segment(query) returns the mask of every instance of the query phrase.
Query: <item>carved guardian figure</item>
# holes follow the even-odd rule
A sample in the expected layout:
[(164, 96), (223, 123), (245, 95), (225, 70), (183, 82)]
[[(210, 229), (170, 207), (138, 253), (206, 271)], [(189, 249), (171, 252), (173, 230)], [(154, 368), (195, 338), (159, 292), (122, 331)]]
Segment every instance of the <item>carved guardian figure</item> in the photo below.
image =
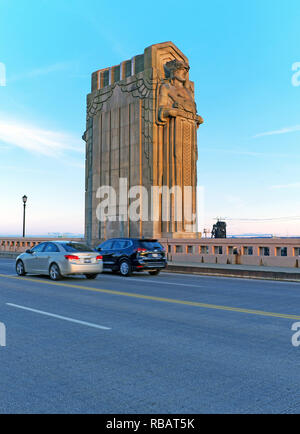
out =
[[(198, 157), (197, 146), (197, 137), (196, 132), (199, 125), (203, 123), (202, 117), (197, 114), (197, 109), (194, 97), (193, 85), (189, 80), (188, 75), (190, 67), (186, 62), (175, 59), (164, 64), (165, 78), (160, 85), (159, 98), (158, 121), (162, 124), (164, 129), (162, 146), (165, 148), (165, 160), (169, 160), (169, 165), (171, 172), (170, 186), (173, 188), (180, 187), (182, 193), (181, 197), (177, 197), (169, 204), (161, 205), (171, 207), (170, 213), (174, 215), (179, 212), (183, 217), (182, 221), (175, 218), (171, 225), (166, 225), (166, 232), (183, 232), (193, 223), (197, 223), (193, 220), (196, 213), (196, 188), (197, 170), (196, 166)], [(191, 197), (187, 198), (184, 197), (184, 187), (191, 187)], [(162, 172), (162, 185), (169, 182)], [(188, 207), (186, 201), (191, 202)], [(182, 210), (177, 209), (181, 206)]]

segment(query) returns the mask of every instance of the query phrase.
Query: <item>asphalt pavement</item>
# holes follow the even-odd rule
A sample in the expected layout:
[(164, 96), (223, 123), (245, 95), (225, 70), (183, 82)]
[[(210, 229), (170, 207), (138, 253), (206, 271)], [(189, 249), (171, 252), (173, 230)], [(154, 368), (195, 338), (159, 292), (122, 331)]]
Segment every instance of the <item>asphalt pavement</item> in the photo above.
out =
[(136, 274), (129, 278), (105, 273), (92, 282), (82, 277), (69, 278), (59, 282), (52, 282), (49, 278), (41, 276), (17, 277), (14, 270), (14, 260), (0, 259), (0, 320), (6, 327), (6, 346), (0, 346), (0, 413), (151, 413), (185, 414), (193, 413), (300, 413), (300, 347), (292, 345), (292, 325), (300, 321), (300, 283), (162, 273), (159, 277), (144, 273)]

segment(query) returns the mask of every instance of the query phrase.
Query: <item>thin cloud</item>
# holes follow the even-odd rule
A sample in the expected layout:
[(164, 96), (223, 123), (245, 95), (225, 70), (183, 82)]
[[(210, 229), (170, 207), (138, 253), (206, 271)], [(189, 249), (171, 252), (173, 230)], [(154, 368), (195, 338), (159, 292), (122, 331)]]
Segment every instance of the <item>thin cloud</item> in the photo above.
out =
[(276, 185), (270, 186), (270, 189), (296, 189), (300, 188), (300, 182), (296, 182), (294, 183), (290, 183), (286, 184)]
[(53, 73), (57, 72), (64, 71), (72, 67), (73, 63), (71, 62), (57, 62), (57, 63), (49, 65), (44, 66), (39, 68), (35, 68), (29, 71), (18, 74), (16, 74), (10, 77), (8, 77), (7, 82), (10, 83), (26, 79), (37, 78), (35, 77), (44, 76)]
[(230, 205), (234, 207), (241, 208), (245, 208), (246, 205), (244, 200), (240, 197), (235, 195), (229, 194), (228, 194), (224, 196), (225, 201)]
[(271, 136), (275, 135), (286, 134), (300, 131), (300, 125), (296, 125), (296, 126), (289, 127), (280, 129), (281, 130), (276, 130), (262, 133), (256, 134), (258, 135), (253, 136), (253, 138), (257, 138), (267, 136)]
[(22, 149), (26, 151), (51, 157), (60, 157), (66, 152), (84, 153), (83, 141), (69, 134), (62, 132), (51, 131), (39, 128), (35, 126), (21, 124), (16, 121), (6, 121), (0, 120), (0, 143), (6, 145), (14, 146)]
[(53, 172), (50, 172), (46, 171), (43, 169), (38, 169), (30, 167), (26, 167), (9, 165), (0, 165), (0, 170), (3, 171), (13, 172), (20, 173), (29, 173), (44, 174), (48, 173), (49, 174)]
[(0, 150), (8, 150), (10, 147), (8, 145), (4, 145), (0, 144)]
[(243, 151), (231, 149), (225, 149), (209, 148), (201, 151), (202, 153), (205, 152), (211, 153), (209, 152), (217, 153), (215, 152), (222, 153), (245, 156), (258, 157), (263, 157), (267, 158), (274, 157), (289, 157), (290, 159), (290, 154), (286, 153), (280, 153), (268, 152), (270, 153), (263, 152), (247, 151)]

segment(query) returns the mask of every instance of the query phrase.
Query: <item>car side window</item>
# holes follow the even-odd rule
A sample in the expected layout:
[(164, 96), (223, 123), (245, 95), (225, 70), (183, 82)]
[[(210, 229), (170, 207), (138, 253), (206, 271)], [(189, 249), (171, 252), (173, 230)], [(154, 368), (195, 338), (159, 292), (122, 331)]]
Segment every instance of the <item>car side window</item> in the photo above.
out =
[(120, 240), (118, 240), (114, 242), (113, 246), (113, 250), (120, 250), (125, 248), (125, 243), (127, 242)]
[(104, 243), (99, 246), (102, 250), (111, 250), (113, 245), (113, 241), (105, 241)]
[(38, 253), (39, 253), (43, 251), (46, 245), (46, 243), (42, 243), (40, 244), (39, 244), (30, 250), (33, 252)]
[(53, 243), (48, 243), (45, 248), (44, 251), (44, 252), (51, 253), (55, 253), (59, 252), (59, 250), (57, 246)]

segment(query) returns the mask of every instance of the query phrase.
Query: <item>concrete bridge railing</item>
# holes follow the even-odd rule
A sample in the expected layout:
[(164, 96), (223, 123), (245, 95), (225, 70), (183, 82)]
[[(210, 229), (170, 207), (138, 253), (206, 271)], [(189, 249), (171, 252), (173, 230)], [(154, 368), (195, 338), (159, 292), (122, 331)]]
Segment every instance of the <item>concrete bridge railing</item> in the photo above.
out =
[(49, 241), (57, 240), (64, 241), (62, 240), (69, 241), (83, 241), (83, 239), (73, 238), (29, 238), (31, 237), (25, 238), (0, 237), (0, 252), (10, 253), (8, 252), (15, 253), (22, 253), (40, 243)]
[[(238, 238), (216, 239), (207, 238), (193, 239), (167, 239), (165, 238), (160, 240), (166, 250), (169, 261), (189, 264), (194, 263), (221, 264), (233, 264), (263, 266), (300, 268), (300, 238)], [(77, 241), (84, 241), (84, 239), (72, 238), (22, 238), (0, 237), (0, 256), (4, 254), (14, 256), (29, 249), (42, 242), (54, 240)]]
[(198, 239), (164, 239), (160, 240), (166, 249), (170, 261), (185, 263), (229, 264), (256, 266), (287, 267), (300, 268), (300, 238), (233, 238), (221, 239), (202, 238)]

